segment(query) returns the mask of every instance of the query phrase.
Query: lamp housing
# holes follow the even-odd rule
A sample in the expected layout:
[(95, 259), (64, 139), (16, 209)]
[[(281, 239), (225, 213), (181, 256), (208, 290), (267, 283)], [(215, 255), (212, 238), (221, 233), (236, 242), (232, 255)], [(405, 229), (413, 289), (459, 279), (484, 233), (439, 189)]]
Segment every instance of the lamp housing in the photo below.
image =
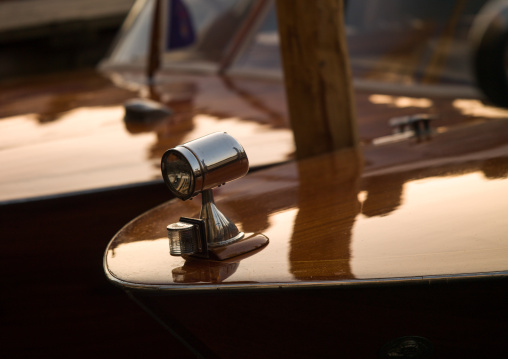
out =
[(177, 197), (183, 200), (189, 199), (206, 190), (211, 189), (244, 176), (249, 171), (249, 162), (244, 148), (231, 136), (224, 132), (217, 132), (180, 145), (165, 152), (161, 161), (161, 169), (164, 181), (172, 193)]

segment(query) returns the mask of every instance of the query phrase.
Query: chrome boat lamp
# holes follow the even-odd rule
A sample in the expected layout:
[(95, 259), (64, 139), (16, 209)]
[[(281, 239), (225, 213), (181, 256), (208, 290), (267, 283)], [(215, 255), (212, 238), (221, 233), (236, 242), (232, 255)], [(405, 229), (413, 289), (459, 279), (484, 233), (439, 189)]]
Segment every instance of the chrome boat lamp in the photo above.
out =
[[(246, 237), (244, 233), (239, 231), (235, 224), (219, 211), (214, 202), (213, 189), (233, 180), (243, 177), (249, 171), (249, 163), (245, 150), (234, 138), (224, 132), (217, 132), (197, 139), (168, 150), (164, 153), (161, 163), (161, 169), (164, 180), (171, 192), (177, 197), (183, 200), (191, 199), (201, 193), (202, 197), (202, 204), (200, 219), (195, 219), (182, 217), (178, 222), (167, 226), (170, 243), (170, 254), (175, 256), (188, 255), (208, 258), (212, 254), (217, 253), (217, 249), (243, 241), (250, 240), (252, 236)], [(237, 251), (225, 251), (230, 254), (214, 255), (220, 259), (224, 259), (258, 248), (267, 243), (268, 239), (263, 236), (266, 240), (263, 244), (258, 243), (253, 247), (242, 245), (241, 253)]]

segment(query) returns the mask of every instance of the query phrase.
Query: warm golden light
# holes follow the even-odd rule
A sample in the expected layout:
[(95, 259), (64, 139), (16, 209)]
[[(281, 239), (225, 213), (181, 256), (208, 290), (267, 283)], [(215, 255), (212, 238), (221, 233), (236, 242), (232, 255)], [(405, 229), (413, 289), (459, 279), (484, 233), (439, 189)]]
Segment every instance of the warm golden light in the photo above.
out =
[[(404, 183), (403, 203), (397, 210), (385, 217), (367, 217), (360, 215), (356, 221), (352, 243), (352, 267), (354, 275), (358, 278), (379, 277), (389, 277), (395, 274), (407, 276), (430, 275), (447, 273), (452, 274), (459, 268), (464, 272), (492, 271), (506, 270), (508, 251), (508, 223), (505, 219), (508, 181), (487, 180), (479, 171), (467, 175), (448, 177), (438, 177)], [(505, 229), (500, 232), (500, 226)]]
[[(167, 236), (148, 241), (125, 243), (108, 252), (108, 260), (114, 263), (113, 270), (125, 271), (129, 273), (129, 280), (135, 282), (141, 282), (149, 284), (158, 284), (172, 279), (172, 269), (185, 265), (185, 258), (169, 256), (169, 244)], [(289, 280), (293, 279), (290, 269), (290, 263), (286, 260), (281, 260), (281, 254), (289, 252), (289, 242), (281, 239), (286, 238), (291, 234), (296, 216), (298, 212), (295, 208), (274, 214), (270, 218), (270, 228), (264, 233), (272, 240), (267, 247), (254, 256), (242, 260), (234, 275), (224, 282), (239, 280), (244, 281), (252, 281), (261, 276), (268, 281), (274, 281), (282, 279)], [(252, 272), (249, 265), (250, 261), (263, 262), (264, 271), (262, 273), (258, 271)], [(240, 231), (244, 229), (239, 226)]]
[[(2, 171), (0, 178), (0, 201), (42, 196), (150, 181), (161, 178), (160, 171), (160, 155), (153, 153), (153, 148), (160, 147), (166, 149), (187, 141), (218, 131), (228, 132), (242, 143), (249, 154), (249, 159), (252, 167), (285, 161), (295, 151), (290, 129), (274, 129), (268, 125), (252, 121), (245, 121), (238, 118), (221, 119), (206, 115), (197, 115), (190, 119), (193, 124), (179, 135), (177, 126), (172, 126), (172, 122), (162, 122), (145, 130), (133, 133), (129, 132), (123, 119), (125, 111), (123, 105), (104, 107), (82, 107), (60, 114), (57, 120), (41, 124), (38, 120), (38, 114), (28, 114), (0, 119), (0, 164)], [(37, 160), (26, 166), (26, 160), (37, 156)]]
[[(40, 196), (126, 184), (126, 177), (132, 183), (150, 180), (159, 175), (157, 169), (145, 160), (146, 149), (155, 141), (155, 134), (149, 133), (133, 136), (125, 131), (123, 121), (123, 109), (120, 105), (110, 107), (86, 107), (66, 112), (56, 121), (40, 125), (36, 120), (36, 115), (31, 114), (1, 119), (0, 125), (0, 141), (2, 145), (0, 160), (0, 166), (3, 170), (0, 179), (0, 200), (4, 201), (13, 199)], [(27, 159), (33, 159), (28, 166)]]
[(374, 94), (369, 96), (369, 101), (374, 104), (383, 104), (395, 107), (402, 108), (412, 107), (421, 108), (429, 108), (433, 106), (433, 101), (429, 99), (425, 98), (415, 98), (399, 96), (395, 96), (378, 94)]
[(480, 100), (459, 99), (453, 100), (453, 105), (456, 109), (460, 110), (463, 115), (476, 117), (493, 118), (508, 118), (508, 110), (483, 104)]
[[(239, 282), (294, 283), (304, 281), (369, 279), (459, 275), (470, 273), (506, 271), (508, 254), (508, 224), (506, 217), (508, 186), (504, 173), (489, 173), (489, 161), (477, 166), (475, 172), (429, 177), (417, 180), (406, 179), (393, 173), (389, 181), (382, 178), (369, 178), (359, 192), (352, 192), (351, 198), (346, 196), (349, 191), (331, 197), (302, 179), (293, 163), (245, 176), (242, 184), (234, 183), (221, 188), (216, 198), (241, 231), (263, 233), (271, 239), (269, 245), (254, 255), (241, 259), (228, 276), (223, 278), (224, 283)], [(127, 229), (117, 236), (110, 246), (107, 262), (111, 272), (136, 283), (178, 285), (186, 283), (174, 281), (173, 270), (182, 266), (182, 260), (169, 256), (169, 242), (164, 233), (166, 225), (182, 216), (195, 217), (199, 214), (199, 204), (195, 201), (171, 201), (146, 213), (129, 225), (138, 230)], [(380, 180), (386, 185), (376, 187)]]

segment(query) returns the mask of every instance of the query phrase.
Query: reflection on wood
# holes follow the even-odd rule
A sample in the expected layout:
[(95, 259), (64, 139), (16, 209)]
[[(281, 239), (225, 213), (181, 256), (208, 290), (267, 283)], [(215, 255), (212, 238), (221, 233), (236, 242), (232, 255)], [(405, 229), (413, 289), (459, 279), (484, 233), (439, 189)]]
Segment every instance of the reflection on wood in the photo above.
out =
[[(307, 161), (298, 163), (299, 182), (297, 200), (298, 213), (295, 218), (291, 240), (289, 258), (292, 275), (299, 280), (311, 280), (315, 278), (325, 279), (333, 272), (333, 279), (348, 278), (354, 277), (349, 264), (351, 256), (350, 247), (355, 220), (360, 211), (360, 204), (357, 196), (362, 167), (361, 154), (356, 150), (345, 150), (332, 157), (326, 157), (319, 161)], [(322, 265), (309, 266), (309, 262), (321, 263)], [(329, 201), (319, 199), (329, 198)]]
[[(346, 280), (376, 281), (380, 278), (408, 278), (445, 275), (452, 277), (481, 272), (506, 271), (506, 240), (498, 236), (507, 230), (503, 217), (507, 207), (502, 198), (507, 195), (508, 159), (497, 156), (472, 160), (468, 157), (454, 157), (453, 161), (428, 167), (424, 161), (420, 166), (373, 169), (368, 163), (362, 171), (362, 161), (357, 151), (349, 150), (321, 156), (254, 173), (217, 191), (215, 198), (222, 211), (243, 230), (247, 228), (270, 237), (270, 242), (265, 249), (256, 255), (242, 260), (237, 270), (224, 284), (231, 284), (255, 281), (263, 284), (282, 283), (293, 285), (330, 280), (340, 282)], [(181, 259), (169, 257), (165, 226), (181, 216), (198, 217), (200, 203), (176, 200), (159, 207), (141, 216), (122, 230), (111, 242), (107, 264), (112, 275), (134, 286), (172, 288), (171, 269), (181, 265)], [(482, 218), (465, 204), (475, 203), (476, 210), (481, 208)]]

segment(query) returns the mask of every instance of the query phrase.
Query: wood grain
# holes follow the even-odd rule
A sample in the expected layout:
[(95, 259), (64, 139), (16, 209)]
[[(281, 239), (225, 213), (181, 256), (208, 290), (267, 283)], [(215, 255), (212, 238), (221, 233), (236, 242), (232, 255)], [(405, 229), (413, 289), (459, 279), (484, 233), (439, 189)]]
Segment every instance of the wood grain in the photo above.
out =
[[(214, 289), (218, 285), (225, 286), (246, 283), (276, 287), (282, 283), (290, 286), (319, 285), (324, 281), (343, 285), (383, 281), (419, 281), (438, 276), (449, 278), (507, 271), (508, 241), (502, 234), (508, 231), (504, 216), (508, 208), (504, 200), (508, 194), (508, 158), (503, 155), (506, 147), (496, 152), (484, 151), (484, 158), (465, 154), (443, 162), (436, 161), (429, 167), (427, 160), (409, 165), (375, 168), (370, 164), (364, 167), (359, 151), (344, 150), (257, 172), (216, 191), (216, 205), (244, 232), (264, 233), (271, 242), (256, 254), (240, 260), (230, 259), (221, 269), (228, 276), (220, 275), (209, 281), (200, 281), (200, 287)], [(181, 275), (186, 260), (168, 255), (169, 245), (165, 228), (181, 216), (197, 218), (200, 210), (200, 202), (173, 200), (142, 215), (119, 232), (109, 245), (106, 265), (113, 281), (124, 282), (127, 287), (171, 290), (192, 289), (195, 282), (175, 281), (175, 269)], [(237, 263), (233, 271), (230, 263)]]
[(277, 0), (278, 24), (286, 92), (291, 123), (296, 143), (298, 157), (303, 158), (337, 149), (356, 146), (358, 141), (354, 98), (352, 88), (352, 79), (347, 50), (344, 20), (343, 2), (339, 0), (307, 1), (302, 0)]

